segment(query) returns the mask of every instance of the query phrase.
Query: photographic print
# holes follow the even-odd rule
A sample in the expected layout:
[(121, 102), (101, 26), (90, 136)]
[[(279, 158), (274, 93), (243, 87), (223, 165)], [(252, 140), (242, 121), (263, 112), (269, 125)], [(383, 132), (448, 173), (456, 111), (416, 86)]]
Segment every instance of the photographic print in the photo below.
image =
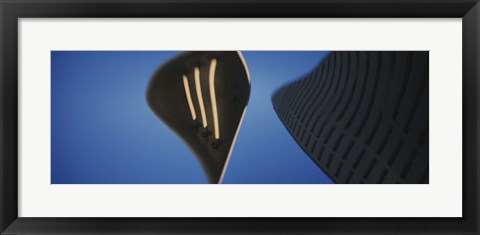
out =
[(51, 51), (51, 184), (429, 184), (429, 51)]

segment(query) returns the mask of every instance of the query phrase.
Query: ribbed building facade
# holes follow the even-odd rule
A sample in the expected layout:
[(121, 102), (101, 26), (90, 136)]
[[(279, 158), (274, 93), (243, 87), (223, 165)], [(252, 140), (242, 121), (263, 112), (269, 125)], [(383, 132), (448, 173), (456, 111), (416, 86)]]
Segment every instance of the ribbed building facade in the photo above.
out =
[(272, 98), (274, 108), (282, 122), (295, 140), (315, 163), (336, 183), (360, 184), (365, 183), (372, 184), (381, 183), (388, 184), (401, 183), (406, 184), (429, 183), (429, 112), (429, 55), (427, 51), (367, 52), (340, 51), (342, 52), (331, 52), (311, 74), (278, 90)]

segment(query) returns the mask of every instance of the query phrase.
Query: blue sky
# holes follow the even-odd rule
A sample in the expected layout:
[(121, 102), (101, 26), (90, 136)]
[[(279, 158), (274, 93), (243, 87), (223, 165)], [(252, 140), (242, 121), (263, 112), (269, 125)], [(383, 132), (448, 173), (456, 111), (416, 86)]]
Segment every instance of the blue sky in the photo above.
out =
[[(52, 164), (51, 184), (186, 184), (207, 183), (207, 179), (196, 159), (180, 139), (154, 115), (147, 105), (145, 94), (149, 80), (158, 67), (181, 52), (169, 51), (52, 51), (51, 57), (52, 63)], [(279, 120), (271, 104), (271, 96), (279, 87), (296, 80), (312, 71), (328, 53), (320, 51), (243, 51), (244, 56), (249, 68), (251, 77), (251, 94), (246, 114), (230, 159), (223, 183), (228, 184), (296, 184), (333, 183), (310, 159), (296, 143)]]

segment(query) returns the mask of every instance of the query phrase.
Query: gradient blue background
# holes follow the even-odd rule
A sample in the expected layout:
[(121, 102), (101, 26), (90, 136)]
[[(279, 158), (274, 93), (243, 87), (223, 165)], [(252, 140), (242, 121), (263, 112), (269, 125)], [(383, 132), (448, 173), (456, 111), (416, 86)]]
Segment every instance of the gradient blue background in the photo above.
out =
[[(52, 138), (51, 184), (155, 184), (174, 183), (178, 184), (207, 183), (207, 179), (198, 163), (183, 142), (154, 115), (148, 106), (145, 97), (147, 85), (154, 72), (165, 62), (182, 52), (156, 51), (51, 51), (52, 76), (51, 91), (52, 116), (51, 123)], [(323, 173), (295, 142), (278, 118), (271, 103), (271, 96), (276, 89), (311, 72), (329, 52), (284, 51), (280, 52), (244, 51), (244, 56), (249, 68), (251, 77), (251, 94), (247, 111), (235, 145), (223, 183), (240, 184), (290, 184), (333, 183), (330, 179)]]

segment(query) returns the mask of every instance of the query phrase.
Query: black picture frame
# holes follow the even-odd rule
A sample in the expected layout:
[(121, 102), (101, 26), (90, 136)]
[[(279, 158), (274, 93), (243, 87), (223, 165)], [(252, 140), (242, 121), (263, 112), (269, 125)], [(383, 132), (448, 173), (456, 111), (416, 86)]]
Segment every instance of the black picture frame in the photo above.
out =
[[(0, 0), (0, 14), (1, 18), (0, 35), (1, 43), (0, 72), (1, 106), (0, 117), (1, 143), (0, 162), (0, 234), (27, 234), (31, 233), (48, 234), (90, 233), (92, 234), (113, 233), (185, 234), (196, 233), (214, 234), (219, 233), (242, 233), (261, 234), (265, 233), (324, 234), (342, 233), (347, 234), (368, 234), (372, 233), (391, 234), (430, 234), (434, 233), (463, 234), (476, 234), (480, 233), (478, 193), (479, 189), (478, 123), (479, 103), (479, 34), (480, 6), (477, 0), (305, 0), (226, 0), (144, 0), (140, 1), (130, 0), (111, 1), (107, 0)], [(18, 217), (18, 92), (18, 18), (49, 18), (51, 17), (81, 18), (130, 17), (281, 17), (348, 17), (427, 18), (462, 18), (463, 56), (462, 78), (463, 100), (463, 218), (457, 218), (34, 218)]]

